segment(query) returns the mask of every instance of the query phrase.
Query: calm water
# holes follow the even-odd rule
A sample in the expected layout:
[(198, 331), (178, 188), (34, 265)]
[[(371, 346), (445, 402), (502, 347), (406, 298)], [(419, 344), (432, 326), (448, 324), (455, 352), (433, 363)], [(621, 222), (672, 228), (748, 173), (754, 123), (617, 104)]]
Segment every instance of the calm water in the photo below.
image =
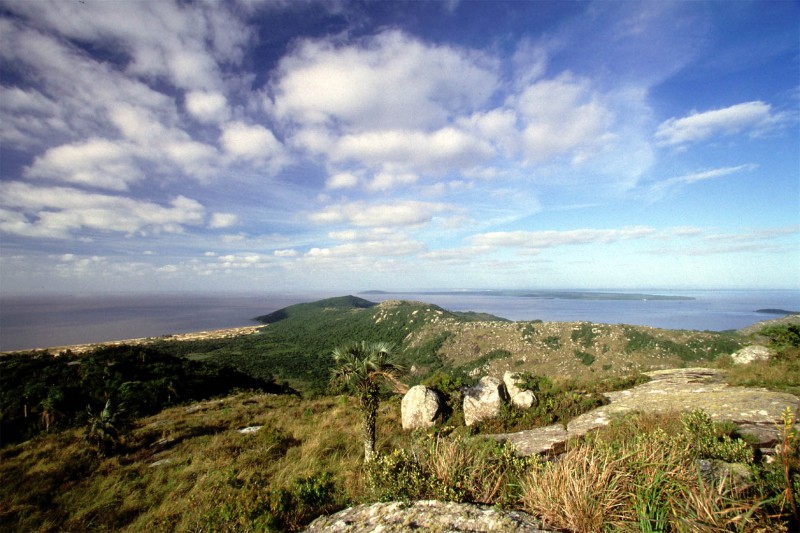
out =
[[(253, 325), (252, 318), (297, 303), (315, 301), (335, 294), (303, 294), (78, 296), (5, 297), (0, 299), (0, 351), (15, 350), (182, 333), (202, 330)], [(653, 300), (578, 300), (459, 294), (432, 295), (415, 293), (371, 294), (359, 296), (377, 302), (388, 299), (405, 299), (425, 301), (455, 311), (481, 311), (513, 320), (586, 321), (605, 323), (623, 323), (673, 329), (722, 330), (735, 329), (778, 316), (756, 313), (756, 309), (773, 308), (800, 311), (800, 291), (638, 291), (652, 294), (694, 297), (687, 301)]]

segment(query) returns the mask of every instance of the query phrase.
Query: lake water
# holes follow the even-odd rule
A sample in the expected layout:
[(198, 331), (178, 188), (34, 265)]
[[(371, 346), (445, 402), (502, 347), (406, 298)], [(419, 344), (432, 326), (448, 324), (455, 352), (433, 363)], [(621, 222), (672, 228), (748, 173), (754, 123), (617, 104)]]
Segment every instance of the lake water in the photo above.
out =
[[(297, 303), (308, 302), (340, 294), (310, 293), (296, 294), (268, 294), (200, 295), (173, 294), (149, 295), (1, 297), (0, 302), (0, 351), (6, 351), (173, 334), (204, 330), (253, 325), (252, 318)], [(480, 294), (427, 294), (415, 293), (361, 294), (357, 296), (376, 302), (388, 299), (404, 299), (424, 301), (455, 311), (476, 311), (489, 313), (512, 320), (587, 321), (602, 323), (622, 323), (672, 329), (721, 330), (738, 329), (756, 322), (780, 316), (757, 313), (758, 309), (774, 308), (800, 311), (800, 291), (777, 290), (773, 291), (655, 291), (641, 290), (635, 292), (659, 295), (692, 297), (694, 300), (609, 300), (542, 298)]]

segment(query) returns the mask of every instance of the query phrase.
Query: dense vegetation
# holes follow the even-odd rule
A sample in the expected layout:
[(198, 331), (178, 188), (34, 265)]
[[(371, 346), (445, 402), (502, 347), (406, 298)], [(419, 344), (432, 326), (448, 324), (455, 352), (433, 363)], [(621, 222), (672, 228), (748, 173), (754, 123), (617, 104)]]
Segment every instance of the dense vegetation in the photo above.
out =
[(285, 392), (287, 388), (278, 386), (270, 379), (259, 379), (230, 368), (178, 358), (153, 348), (140, 346), (122, 346), (97, 349), (88, 356), (36, 354), (15, 354), (0, 358), (0, 436), (3, 444), (20, 441), (44, 430), (48, 431), (85, 423), (93, 414), (102, 412), (107, 402), (111, 402), (115, 410), (125, 415), (120, 420), (153, 414), (168, 406), (229, 393), (235, 389), (257, 389), (273, 392)]
[[(432, 498), (483, 503), (527, 510), (548, 520), (553, 527), (587, 532), (605, 528), (642, 531), (790, 530), (799, 526), (796, 506), (800, 491), (800, 461), (792, 413), (786, 412), (782, 447), (775, 463), (765, 463), (727, 427), (715, 426), (703, 413), (656, 417), (628, 416), (597, 434), (572, 445), (565, 460), (552, 463), (514, 457), (508, 449), (474, 435), (561, 423), (605, 402), (601, 393), (641, 383), (642, 375), (593, 375), (591, 379), (524, 374), (523, 387), (535, 391), (539, 402), (532, 410), (504, 409), (500, 417), (471, 428), (464, 427), (460, 406), (462, 387), (472, 384), (487, 364), (513, 361), (513, 352), (493, 345), (493, 337), (477, 325), (484, 340), (468, 359), (452, 359), (455, 325), (487, 320), (485, 315), (449, 312), (432, 305), (408, 302), (378, 306), (360, 298), (345, 297), (292, 307), (260, 318), (269, 325), (259, 334), (226, 339), (101, 348), (88, 355), (17, 354), (0, 358), (0, 428), (3, 441), (0, 457), (0, 522), (8, 531), (105, 530), (255, 531), (300, 529), (314, 517), (354, 503), (381, 499)], [(402, 378), (410, 384), (423, 382), (443, 393), (449, 403), (440, 425), (430, 432), (403, 433), (399, 429), (399, 398), (384, 392), (378, 405), (376, 459), (365, 469), (357, 400), (330, 394), (332, 350), (353, 340), (394, 343), (404, 366), (415, 371)], [(728, 369), (731, 382), (800, 393), (800, 328), (792, 324), (765, 328), (758, 334), (777, 354), (772, 360)], [(621, 355), (636, 353), (672, 354), (684, 363), (730, 365), (729, 356), (744, 340), (731, 335), (702, 334), (682, 344), (662, 332), (625, 327)], [(581, 366), (590, 367), (609, 348), (599, 342), (605, 327), (582, 323), (557, 336), (538, 321), (511, 326), (522, 345), (563, 351)], [(702, 477), (698, 471), (698, 460), (715, 467), (732, 460), (746, 463), (747, 479)], [(266, 395), (249, 389), (278, 393), (291, 392), (290, 384), (303, 394)], [(239, 434), (247, 426), (263, 426), (254, 434)]]

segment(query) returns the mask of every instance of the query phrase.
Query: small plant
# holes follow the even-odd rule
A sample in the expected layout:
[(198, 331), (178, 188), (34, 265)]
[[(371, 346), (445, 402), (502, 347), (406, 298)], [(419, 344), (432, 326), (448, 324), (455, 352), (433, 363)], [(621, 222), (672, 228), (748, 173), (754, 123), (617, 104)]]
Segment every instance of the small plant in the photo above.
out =
[(590, 347), (593, 345), (595, 337), (597, 336), (596, 329), (591, 323), (582, 323), (579, 327), (571, 332), (571, 338), (573, 342), (577, 342), (582, 346), (586, 348)]
[(119, 447), (121, 443), (121, 416), (124, 411), (121, 407), (115, 407), (111, 399), (107, 400), (103, 409), (99, 414), (94, 414), (90, 406), (87, 406), (87, 413), (88, 417), (85, 435), (85, 439), (95, 450), (100, 456), (107, 456), (113, 454)]
[(800, 475), (796, 471), (796, 465), (798, 457), (798, 439), (797, 430), (795, 426), (796, 416), (788, 405), (782, 414), (782, 424), (778, 427), (780, 444), (778, 451), (778, 456), (782, 470), (784, 485), (782, 497), (791, 510), (795, 522), (800, 522), (800, 518), (797, 507), (797, 493), (800, 492)]
[(679, 439), (678, 445), (684, 445), (694, 458), (714, 459), (732, 463), (744, 463), (751, 464), (753, 460), (753, 452), (749, 445), (741, 439), (732, 439), (727, 435), (717, 435), (714, 423), (708, 414), (704, 410), (697, 409), (682, 415), (681, 420), (684, 430)]
[(549, 336), (543, 339), (544, 345), (552, 350), (558, 350), (561, 345), (560, 337), (556, 336)]
[(575, 350), (575, 357), (580, 360), (583, 365), (587, 366), (591, 366), (595, 361), (595, 357), (591, 354), (580, 350)]

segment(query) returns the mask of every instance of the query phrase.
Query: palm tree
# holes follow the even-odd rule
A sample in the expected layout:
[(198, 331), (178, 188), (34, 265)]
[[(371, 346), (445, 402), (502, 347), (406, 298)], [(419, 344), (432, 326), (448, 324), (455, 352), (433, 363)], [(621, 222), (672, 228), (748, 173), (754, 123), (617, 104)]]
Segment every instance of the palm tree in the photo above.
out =
[(349, 388), (358, 398), (363, 417), (362, 433), (364, 444), (365, 463), (371, 462), (375, 453), (375, 435), (380, 386), (382, 382), (387, 381), (400, 391), (403, 387), (396, 377), (404, 370), (398, 362), (392, 347), (389, 343), (369, 343), (362, 341), (335, 348), (332, 353), (335, 366), (333, 370), (333, 384), (341, 388)]

